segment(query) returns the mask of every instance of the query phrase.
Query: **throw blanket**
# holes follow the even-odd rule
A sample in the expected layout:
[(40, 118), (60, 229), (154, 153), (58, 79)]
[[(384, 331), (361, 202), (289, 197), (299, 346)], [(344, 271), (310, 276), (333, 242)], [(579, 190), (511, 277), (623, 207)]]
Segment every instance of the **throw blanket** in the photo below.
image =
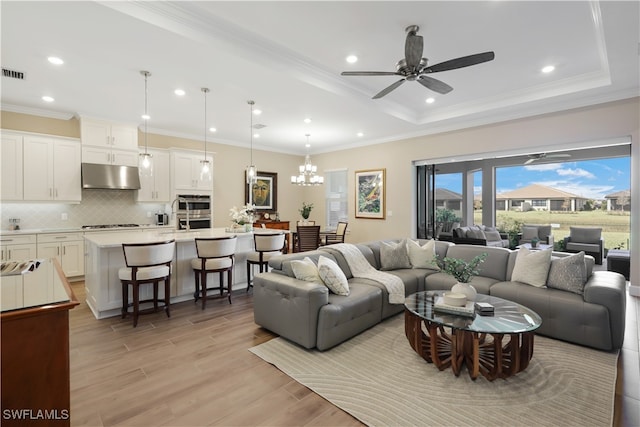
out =
[(405, 290), (403, 281), (398, 277), (394, 275), (377, 270), (370, 264), (359, 249), (354, 244), (341, 243), (325, 248), (335, 250), (341, 253), (347, 262), (352, 273), (353, 277), (369, 279), (380, 283), (384, 285), (389, 295), (389, 304), (403, 304), (405, 300)]

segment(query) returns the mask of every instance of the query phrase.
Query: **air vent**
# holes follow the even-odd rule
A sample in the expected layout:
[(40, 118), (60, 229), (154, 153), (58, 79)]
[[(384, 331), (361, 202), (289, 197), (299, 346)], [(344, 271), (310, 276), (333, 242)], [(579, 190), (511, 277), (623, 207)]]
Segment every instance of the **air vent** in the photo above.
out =
[(16, 78), (14, 79), (24, 80), (25, 75), (24, 72), (21, 72), (4, 68), (2, 68), (3, 77)]
[(253, 125), (253, 128), (256, 129), (261, 129), (266, 127), (268, 125), (260, 124), (257, 124)]

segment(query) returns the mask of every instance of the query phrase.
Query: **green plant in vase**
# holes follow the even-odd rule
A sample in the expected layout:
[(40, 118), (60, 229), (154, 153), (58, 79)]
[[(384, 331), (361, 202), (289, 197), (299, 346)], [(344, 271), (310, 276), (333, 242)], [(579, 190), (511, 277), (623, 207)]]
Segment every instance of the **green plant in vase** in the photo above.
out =
[(313, 203), (311, 203), (303, 202), (302, 207), (299, 211), (300, 214), (305, 221), (309, 218), (311, 212), (314, 206)]
[(472, 278), (480, 273), (479, 265), (487, 258), (488, 253), (483, 253), (468, 261), (458, 258), (446, 257), (442, 259), (435, 257), (432, 262), (439, 267), (441, 271), (452, 276), (457, 282), (450, 290), (455, 293), (461, 293), (466, 296), (468, 301), (474, 301), (477, 294), (477, 292), (473, 286), (469, 284)]

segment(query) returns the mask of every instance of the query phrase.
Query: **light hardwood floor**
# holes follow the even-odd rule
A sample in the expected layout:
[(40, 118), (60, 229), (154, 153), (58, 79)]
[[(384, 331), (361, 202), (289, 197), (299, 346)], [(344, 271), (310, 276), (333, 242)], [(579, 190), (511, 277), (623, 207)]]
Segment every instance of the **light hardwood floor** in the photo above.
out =
[[(361, 426), (360, 422), (246, 350), (275, 336), (256, 326), (253, 320), (252, 296), (243, 291), (234, 293), (231, 306), (225, 299), (207, 302), (206, 311), (192, 301), (171, 305), (171, 319), (162, 312), (141, 317), (138, 327), (134, 329), (130, 317), (95, 320), (84, 300), (84, 282), (76, 282), (71, 285), (82, 304), (70, 311), (71, 387), (71, 425), (76, 426), (206, 426), (210, 425), (225, 426), (259, 425), (282, 426)], [(614, 426), (628, 427), (640, 425), (640, 368), (638, 328), (639, 298), (628, 297), (626, 338), (619, 363)]]

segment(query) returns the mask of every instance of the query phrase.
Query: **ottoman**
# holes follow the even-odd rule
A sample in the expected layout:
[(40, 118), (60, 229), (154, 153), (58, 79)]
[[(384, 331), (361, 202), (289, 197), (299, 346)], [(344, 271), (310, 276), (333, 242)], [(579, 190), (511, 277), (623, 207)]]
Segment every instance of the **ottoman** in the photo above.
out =
[(630, 252), (627, 250), (621, 250), (613, 249), (609, 250), (606, 258), (607, 264), (607, 270), (620, 273), (624, 276), (626, 280), (629, 280), (630, 270)]

